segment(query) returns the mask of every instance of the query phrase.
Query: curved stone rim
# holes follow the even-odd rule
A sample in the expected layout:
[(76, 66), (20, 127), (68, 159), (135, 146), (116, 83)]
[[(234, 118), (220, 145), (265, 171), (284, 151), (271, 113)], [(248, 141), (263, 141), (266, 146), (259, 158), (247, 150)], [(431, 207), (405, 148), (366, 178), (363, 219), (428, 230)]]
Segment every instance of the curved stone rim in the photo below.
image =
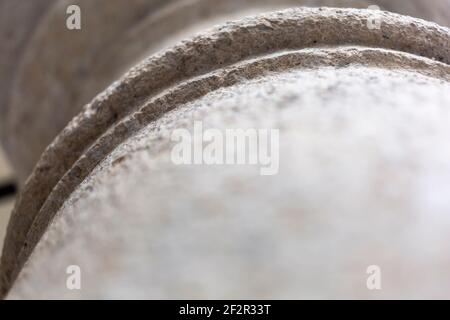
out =
[[(120, 75), (131, 67), (129, 60), (137, 61), (144, 57), (143, 52), (153, 53), (167, 32), (173, 36), (186, 30), (186, 24), (175, 22), (187, 19), (189, 25), (197, 25), (198, 16), (211, 19), (224, 15), (235, 16), (238, 11), (258, 8), (258, 11), (274, 10), (301, 5), (317, 7), (322, 6), (366, 8), (371, 4), (375, 4), (386, 10), (423, 18), (440, 23), (448, 27), (443, 8), (445, 3), (450, 0), (436, 0), (436, 6), (426, 7), (419, 5), (421, 0), (398, 0), (394, 2), (387, 0), (313, 0), (221, 0), (216, 2), (212, 10), (208, 0), (150, 0), (142, 7), (142, 0), (133, 0), (130, 8), (138, 4), (139, 11), (143, 13), (150, 10), (150, 15), (143, 14), (127, 28), (116, 28), (113, 41), (91, 41), (104, 32), (88, 32), (86, 37), (69, 36), (60, 41), (61, 34), (49, 32), (49, 25), (64, 25), (62, 10), (69, 4), (66, 0), (58, 0), (47, 13), (27, 47), (35, 49), (26, 53), (20, 60), (17, 71), (13, 77), (11, 92), (8, 96), (9, 106), (4, 109), (8, 114), (0, 120), (8, 118), (3, 127), (4, 146), (8, 152), (21, 186), (31, 172), (45, 148), (63, 128), (72, 116), (76, 115), (83, 104), (88, 103), (95, 94), (101, 91)], [(97, 12), (99, 7), (104, 7), (103, 0), (94, 1), (76, 0), (77, 4), (91, 12)], [(23, 127), (23, 122), (33, 116), (30, 112), (36, 104), (46, 106), (30, 128)], [(89, 57), (83, 55), (77, 58), (71, 55), (70, 46), (84, 48), (87, 44), (89, 48)], [(79, 89), (62, 92), (63, 86), (52, 95), (41, 94), (65, 84)], [(53, 116), (56, 111), (62, 115), (49, 127), (44, 120)], [(65, 64), (54, 63), (59, 56), (68, 56)], [(85, 24), (92, 25), (92, 15), (87, 15)], [(98, 16), (100, 26), (106, 17)], [(45, 50), (51, 44), (53, 55)], [(48, 74), (45, 66), (50, 66), (53, 71)], [(28, 91), (27, 98), (22, 94), (23, 90)], [(165, 21), (172, 21), (170, 29)], [(47, 74), (43, 78), (36, 74)], [(8, 131), (16, 134), (5, 135)], [(96, 48), (92, 53), (91, 46)]]
[[(250, 65), (263, 60), (265, 56), (285, 50), (300, 50), (313, 47), (350, 45), (368, 47), (374, 47), (379, 58), (402, 56), (401, 62), (415, 61), (410, 67), (417, 71), (449, 81), (450, 69), (450, 30), (422, 20), (389, 13), (364, 10), (322, 8), (318, 9), (290, 9), (229, 23), (210, 32), (147, 59), (93, 100), (66, 128), (47, 149), (26, 184), (13, 212), (2, 257), (0, 272), (0, 295), (6, 293), (56, 212), (75, 188), (106, 155), (136, 130), (129, 121), (133, 119), (142, 126), (168, 110), (155, 110), (155, 106), (145, 108), (153, 99), (164, 98), (164, 90), (179, 86), (188, 85), (197, 79), (207, 79), (210, 73), (214, 81), (221, 78), (214, 73), (226, 72), (223, 68), (239, 68), (240, 62), (250, 59)], [(375, 14), (386, 22), (381, 30), (370, 30), (362, 24)], [(381, 59), (385, 66), (389, 60)], [(363, 59), (366, 66), (371, 62)], [(350, 62), (355, 63), (355, 57)]]

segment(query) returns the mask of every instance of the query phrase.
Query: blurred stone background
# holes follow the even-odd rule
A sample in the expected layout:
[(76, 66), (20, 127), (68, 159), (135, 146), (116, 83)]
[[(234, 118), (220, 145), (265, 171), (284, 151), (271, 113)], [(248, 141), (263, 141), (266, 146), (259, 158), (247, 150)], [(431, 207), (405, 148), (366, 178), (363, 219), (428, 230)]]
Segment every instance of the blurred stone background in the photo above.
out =
[[(2, 248), (6, 229), (7, 225), (13, 205), (14, 199), (13, 197), (7, 197), (0, 200), (0, 248)], [(10, 181), (12, 176), (11, 170), (6, 160), (4, 155), (3, 150), (0, 149), (0, 186)]]

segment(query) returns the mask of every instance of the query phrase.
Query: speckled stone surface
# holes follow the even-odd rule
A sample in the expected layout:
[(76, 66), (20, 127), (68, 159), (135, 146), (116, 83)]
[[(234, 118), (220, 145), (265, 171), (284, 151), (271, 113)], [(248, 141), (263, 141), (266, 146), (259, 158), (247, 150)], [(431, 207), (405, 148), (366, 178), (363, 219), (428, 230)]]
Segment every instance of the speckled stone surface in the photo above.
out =
[[(168, 112), (119, 145), (88, 177), (67, 200), (33, 254), (9, 295), (11, 299), (34, 298), (99, 298), (103, 299), (126, 298), (214, 298), (218, 299), (241, 298), (449, 298), (450, 292), (444, 284), (450, 281), (448, 249), (450, 224), (448, 193), (450, 189), (450, 142), (449, 82), (405, 70), (401, 67), (383, 68), (349, 62), (345, 65), (316, 68), (293, 67), (282, 72), (270, 72), (263, 77), (216, 90)], [(258, 168), (250, 166), (176, 166), (170, 160), (171, 147), (170, 134), (174, 129), (185, 128), (192, 131), (193, 120), (202, 120), (205, 127), (223, 130), (231, 128), (280, 128), (280, 171), (277, 176), (260, 177)], [(374, 264), (382, 267), (383, 291), (369, 291), (366, 287), (366, 267)], [(80, 265), (82, 272), (82, 291), (69, 291), (65, 286), (67, 265)], [(361, 54), (357, 49), (350, 48), (348, 52)]]
[[(95, 99), (73, 120), (47, 149), (24, 188), (13, 215), (2, 260), (2, 291), (6, 292), (57, 212), (60, 216), (25, 270), (11, 297), (33, 297), (39, 281), (36, 276), (47, 258), (56, 261), (49, 273), (48, 286), (60, 284), (58, 276), (59, 266), (68, 262), (64, 255), (72, 253), (92, 276), (107, 263), (137, 262), (131, 272), (138, 277), (159, 251), (161, 260), (172, 257), (158, 250), (141, 256), (140, 245), (150, 245), (149, 222), (165, 212), (166, 207), (150, 197), (146, 205), (138, 194), (164, 194), (174, 199), (173, 215), (209, 215), (208, 206), (198, 212), (196, 198), (178, 194), (175, 184), (184, 182), (196, 194), (204, 194), (207, 181), (217, 181), (219, 187), (234, 176), (236, 189), (251, 182), (252, 170), (230, 167), (200, 171), (196, 167), (184, 168), (185, 180), (177, 176), (179, 168), (172, 168), (164, 156), (167, 152), (167, 137), (161, 136), (154, 145), (143, 145), (144, 155), (152, 155), (149, 159), (138, 156), (131, 168), (155, 168), (155, 180), (168, 179), (166, 184), (140, 180), (127, 169), (117, 174), (124, 184), (98, 183), (99, 192), (90, 187), (93, 199), (108, 190), (124, 194), (93, 203), (86, 199), (86, 208), (80, 209), (67, 199), (77, 197), (79, 185), (86, 179), (94, 181), (100, 173), (91, 173), (98, 165), (108, 172), (116, 167), (104, 158), (125, 144), (130, 155), (123, 154), (111, 163), (122, 163), (123, 157), (133, 157), (134, 135), (143, 131), (149, 139), (166, 127), (184, 124), (198, 112), (194, 106), (188, 115), (183, 111), (189, 104), (198, 105), (206, 122), (211, 117), (222, 126), (229, 124), (258, 126), (278, 120), (277, 126), (289, 128), (282, 152), (291, 155), (283, 157), (288, 175), (274, 177), (274, 184), (257, 182), (236, 202), (234, 195), (224, 191), (218, 206), (231, 205), (220, 219), (226, 219), (231, 213), (247, 221), (260, 222), (255, 215), (259, 210), (250, 210), (251, 215), (244, 216), (250, 205), (261, 206), (255, 198), (274, 199), (266, 209), (277, 224), (277, 212), (290, 212), (283, 204), (284, 190), (291, 190), (287, 198), (294, 200), (305, 198), (306, 203), (291, 203), (292, 220), (303, 219), (302, 212), (322, 212), (328, 218), (332, 213), (330, 207), (318, 199), (325, 192), (334, 192), (343, 199), (338, 213), (344, 214), (347, 202), (350, 225), (339, 230), (352, 230), (351, 218), (365, 203), (367, 214), (385, 206), (380, 222), (384, 226), (392, 221), (389, 211), (406, 214), (409, 206), (418, 212), (426, 211), (428, 204), (418, 207), (407, 201), (414, 191), (403, 190), (398, 204), (382, 197), (375, 208), (377, 194), (370, 179), (367, 189), (361, 189), (360, 204), (350, 201), (352, 187), (360, 186), (378, 166), (407, 175), (400, 170), (415, 150), (398, 143), (399, 153), (405, 163), (377, 162), (386, 142), (400, 142), (405, 116), (422, 118), (428, 109), (432, 110), (428, 122), (431, 133), (422, 137), (421, 124), (417, 122), (409, 130), (413, 143), (427, 138), (425, 145), (444, 142), (447, 117), (450, 47), (449, 30), (432, 23), (388, 13), (360, 10), (322, 8), (287, 10), (226, 24), (149, 58), (134, 68)], [(305, 107), (313, 123), (320, 122), (328, 104), (337, 118), (341, 107), (348, 111), (341, 116), (349, 131), (340, 143), (325, 152), (344, 157), (340, 169), (330, 173), (336, 183), (327, 188), (323, 187), (325, 176), (316, 175), (321, 163), (311, 148), (316, 134), (322, 134), (319, 127), (302, 137), (301, 115)], [(118, 267), (121, 279), (132, 287), (126, 296), (175, 297), (176, 290), (167, 290), (171, 283), (150, 285), (145, 280), (141, 283)], [(246, 297), (251, 294), (265, 295), (254, 287), (233, 289), (233, 280), (229, 284), (230, 289), (205, 288), (202, 279), (193, 277), (197, 291), (179, 291), (178, 295), (226, 297), (233, 292)], [(368, 133), (361, 123), (364, 107), (375, 112), (369, 120), (380, 125), (377, 130), (364, 121), (379, 137), (373, 143), (373, 153), (357, 153), (357, 138)], [(255, 265), (257, 256), (244, 257), (236, 252), (244, 242), (221, 243), (218, 238), (206, 249), (209, 253), (214, 244), (223, 249), (220, 254), (235, 264)], [(80, 293), (81, 297), (108, 297), (117, 293), (122, 282), (113, 277), (106, 285), (109, 291), (91, 288)], [(114, 235), (102, 234), (103, 223), (110, 225), (130, 255), (114, 254)], [(203, 254), (199, 242), (209, 242), (209, 233), (196, 233), (189, 229), (193, 234), (192, 256)], [(75, 253), (92, 238), (92, 252), (98, 259), (88, 264), (89, 252), (84, 256)], [(287, 297), (300, 288), (293, 285), (272, 291), (272, 297)], [(117, 202), (117, 209), (128, 216), (129, 228), (124, 225), (122, 231), (114, 229), (124, 217), (108, 207)], [(311, 171), (308, 184), (293, 178), (296, 170), (305, 170), (309, 165)], [(348, 155), (368, 166), (355, 173), (345, 160)], [(382, 18), (382, 30), (369, 30), (366, 25), (367, 18)], [(287, 150), (297, 143), (298, 137), (309, 153), (300, 155)], [(136, 243), (124, 239), (144, 215), (140, 230), (136, 230)], [(269, 244), (295, 248), (300, 244), (294, 232), (290, 241)], [(260, 275), (276, 277), (286, 266), (271, 267)], [(433, 167), (443, 154), (419, 160)], [(317, 287), (317, 295), (336, 294), (342, 291), (327, 291), (323, 284)], [(360, 105), (355, 114), (347, 110), (353, 97)], [(84, 216), (93, 218), (88, 230), (80, 227)], [(306, 84), (311, 86), (305, 96), (293, 94)], [(246, 234), (247, 225), (243, 223), (235, 230), (237, 236)], [(338, 259), (342, 264), (342, 272), (348, 272), (355, 266)], [(401, 283), (387, 297), (405, 293)], [(70, 295), (54, 287), (45, 294)], [(423, 293), (430, 296), (448, 294), (433, 289)], [(222, 193), (221, 188), (211, 188), (213, 200)], [(297, 297), (316, 294), (305, 289), (296, 293)], [(317, 221), (311, 221), (311, 228), (324, 233)], [(320, 262), (319, 258), (304, 269), (305, 274)], [(430, 223), (439, 222), (445, 232), (446, 224), (433, 216)], [(394, 183), (404, 183), (390, 174), (377, 183), (392, 177)], [(254, 237), (262, 237), (265, 228), (257, 229)], [(384, 120), (392, 113), (396, 126)], [(339, 137), (339, 127), (332, 126), (327, 136), (330, 140), (333, 127)], [(304, 167), (292, 160), (304, 156)], [(344, 241), (339, 245), (343, 251), (352, 244)], [(174, 275), (155, 272), (163, 280)], [(269, 241), (278, 235), (275, 230), (267, 234)], [(100, 213), (95, 220), (89, 213), (94, 209)], [(204, 255), (204, 259), (213, 263), (214, 255)], [(73, 242), (75, 247), (63, 250), (67, 242)], [(346, 280), (346, 285), (352, 286), (354, 274)], [(240, 104), (250, 96), (255, 103)], [(264, 94), (271, 83), (274, 87), (270, 94)], [(348, 195), (343, 187), (350, 178)], [(262, 97), (252, 97), (252, 91), (261, 93)], [(131, 196), (126, 190), (141, 190)], [(284, 90), (287, 79), (293, 84)], [(330, 219), (330, 226), (341, 222)], [(363, 179), (356, 184), (352, 176)], [(291, 270), (282, 276), (294, 276)], [(176, 236), (170, 232), (162, 238)], [(305, 237), (306, 244), (315, 239)], [(216, 90), (225, 96), (214, 96)], [(90, 229), (96, 234), (83, 234)], [(433, 266), (423, 265), (428, 271)], [(366, 245), (372, 245), (370, 236)], [(399, 267), (394, 263), (387, 268)], [(63, 210), (73, 210), (73, 215)], [(387, 259), (380, 253), (383, 262)]]

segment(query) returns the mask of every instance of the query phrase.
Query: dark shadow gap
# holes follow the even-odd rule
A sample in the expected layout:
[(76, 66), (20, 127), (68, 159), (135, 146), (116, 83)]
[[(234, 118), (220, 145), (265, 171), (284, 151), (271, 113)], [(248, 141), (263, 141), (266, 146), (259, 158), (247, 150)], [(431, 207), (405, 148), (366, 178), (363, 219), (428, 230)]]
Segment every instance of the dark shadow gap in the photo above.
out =
[(10, 197), (15, 195), (17, 191), (17, 188), (16, 183), (12, 182), (0, 182), (0, 200), (5, 198)]

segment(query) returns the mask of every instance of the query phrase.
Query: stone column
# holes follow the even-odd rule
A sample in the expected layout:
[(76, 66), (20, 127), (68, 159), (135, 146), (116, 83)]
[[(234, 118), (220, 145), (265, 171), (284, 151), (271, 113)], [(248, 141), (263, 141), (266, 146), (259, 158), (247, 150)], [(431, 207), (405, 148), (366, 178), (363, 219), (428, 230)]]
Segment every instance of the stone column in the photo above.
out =
[[(86, 15), (85, 26), (99, 31), (95, 33), (61, 31), (54, 26), (63, 24), (65, 1), (58, 1), (42, 21), (20, 63), (7, 106), (6, 147), (22, 179), (32, 171), (22, 191), (11, 220), (1, 263), (2, 291), (5, 295), (19, 276), (10, 294), (10, 298), (223, 298), (448, 297), (449, 265), (447, 255), (450, 204), (444, 195), (450, 189), (448, 153), (450, 72), (450, 29), (420, 19), (384, 12), (350, 9), (291, 9), (239, 19), (208, 30), (205, 26), (236, 16), (292, 5), (294, 1), (217, 1), (213, 9), (210, 1), (138, 1), (133, 5), (120, 6), (125, 2), (80, 1)], [(207, 129), (279, 129), (279, 169), (274, 176), (261, 176), (258, 166), (208, 165), (177, 166), (173, 161), (171, 133), (182, 127), (192, 133), (196, 119)], [(436, 5), (422, 8), (419, 1), (373, 1), (393, 11), (419, 16), (447, 24), (448, 1), (436, 1)], [(366, 267), (379, 264), (389, 288), (379, 292), (366, 289)], [(69, 291), (65, 286), (66, 269), (70, 265), (80, 266), (83, 273), (83, 291)], [(308, 5), (326, 4), (367, 7), (367, 1), (308, 1)], [(171, 44), (179, 37), (200, 29), (207, 30), (180, 44)], [(79, 108), (133, 65), (137, 64), (83, 108)], [(368, 21), (380, 21), (380, 28), (368, 28)], [(178, 24), (182, 16), (192, 27)], [(78, 113), (59, 135), (59, 130)], [(104, 23), (114, 17), (114, 26)], [(57, 135), (42, 155), (43, 148)]]
[[(421, 0), (261, 0), (211, 0), (118, 0), (36, 0), (31, 6), (15, 0), (2, 0), (2, 29), (5, 33), (2, 37), (9, 41), (0, 54), (4, 56), (0, 79), (0, 107), (3, 113), (0, 125), (3, 132), (3, 142), (21, 183), (28, 178), (45, 149), (72, 118), (76, 116), (86, 104), (142, 59), (198, 32), (231, 19), (236, 19), (250, 14), (303, 5), (308, 6), (323, 6), (365, 8), (371, 5), (377, 5), (383, 9), (426, 19), (450, 26), (449, 0), (433, 0), (425, 2)], [(77, 32), (66, 29), (66, 9), (71, 3), (82, 7), (83, 29)]]

